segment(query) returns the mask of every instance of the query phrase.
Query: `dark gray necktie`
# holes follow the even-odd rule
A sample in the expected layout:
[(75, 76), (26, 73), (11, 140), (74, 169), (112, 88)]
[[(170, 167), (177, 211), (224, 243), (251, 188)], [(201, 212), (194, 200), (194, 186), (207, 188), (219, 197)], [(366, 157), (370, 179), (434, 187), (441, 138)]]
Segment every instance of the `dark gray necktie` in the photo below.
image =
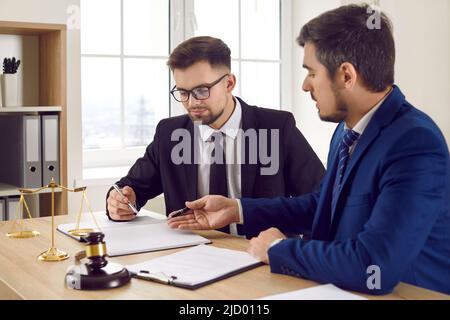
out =
[(217, 132), (212, 135), (211, 139), (211, 143), (214, 143), (214, 147), (211, 156), (210, 174), (209, 195), (220, 195), (228, 197), (227, 179), (226, 162), (224, 149), (225, 149), (224, 137), (221, 132)]
[[(225, 149), (225, 141), (223, 133), (219, 132), (215, 132), (211, 138), (211, 143), (215, 143), (213, 149), (211, 156), (210, 174), (209, 193), (211, 195), (220, 195), (228, 197), (227, 176), (226, 164)], [(229, 226), (224, 227), (217, 230), (224, 232), (230, 233)]]

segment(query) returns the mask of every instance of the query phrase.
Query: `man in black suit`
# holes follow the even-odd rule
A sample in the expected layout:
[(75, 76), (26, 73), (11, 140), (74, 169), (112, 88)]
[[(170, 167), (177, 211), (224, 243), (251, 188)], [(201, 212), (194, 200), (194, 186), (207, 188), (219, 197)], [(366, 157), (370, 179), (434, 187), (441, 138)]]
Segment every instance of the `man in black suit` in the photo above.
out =
[[(107, 213), (111, 220), (123, 221), (132, 220), (136, 216), (128, 206), (128, 201), (136, 206), (138, 210), (150, 199), (164, 193), (166, 208), (166, 214), (184, 207), (186, 201), (194, 200), (208, 194), (219, 194), (234, 198), (247, 197), (257, 198), (261, 197), (296, 196), (310, 192), (317, 188), (324, 173), (323, 165), (296, 126), (293, 115), (288, 112), (261, 108), (247, 105), (242, 99), (233, 96), (232, 92), (236, 84), (236, 78), (231, 72), (231, 52), (227, 45), (219, 39), (208, 37), (194, 37), (180, 44), (169, 57), (168, 65), (172, 70), (176, 85), (171, 93), (176, 100), (182, 103), (187, 111), (187, 115), (164, 119), (157, 126), (153, 142), (148, 146), (143, 157), (137, 160), (126, 176), (117, 182), (124, 196), (113, 190), (109, 191), (107, 197)], [(230, 229), (223, 229), (234, 234), (239, 233), (235, 226), (229, 225)]]

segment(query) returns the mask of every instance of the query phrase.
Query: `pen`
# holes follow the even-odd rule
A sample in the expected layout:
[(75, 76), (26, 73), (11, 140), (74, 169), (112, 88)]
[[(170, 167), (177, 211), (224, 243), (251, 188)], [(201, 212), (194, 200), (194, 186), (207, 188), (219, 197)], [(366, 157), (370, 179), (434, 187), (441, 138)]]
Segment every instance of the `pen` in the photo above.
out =
[(185, 214), (189, 211), (192, 210), (186, 207), (185, 207), (181, 209), (173, 212), (169, 215), (169, 218), (172, 218), (184, 215)]
[(154, 273), (150, 273), (149, 271), (145, 270), (140, 270), (140, 271), (136, 273), (131, 271), (131, 275), (136, 278), (145, 280), (154, 281), (159, 283), (168, 284), (172, 284), (174, 283), (172, 282), (178, 278), (175, 276), (167, 276), (163, 273), (162, 272), (158, 274)]
[[(113, 184), (113, 188), (122, 196), (125, 197), (121, 190), (120, 189), (116, 184)], [(135, 214), (138, 214), (138, 210), (132, 205), (130, 201), (128, 201), (128, 205), (132, 210)]]

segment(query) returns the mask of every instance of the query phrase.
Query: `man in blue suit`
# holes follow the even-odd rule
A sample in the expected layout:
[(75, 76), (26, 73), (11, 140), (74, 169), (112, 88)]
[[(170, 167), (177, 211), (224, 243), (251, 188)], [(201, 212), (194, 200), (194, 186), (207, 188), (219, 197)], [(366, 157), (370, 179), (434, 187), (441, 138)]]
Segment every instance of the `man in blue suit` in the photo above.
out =
[[(348, 5), (325, 13), (312, 20), (302, 28), (298, 41), (305, 51), (304, 64), (308, 74), (303, 84), (303, 90), (310, 93), (318, 107), (320, 119), (339, 123), (332, 138), (328, 158), (328, 169), (318, 192), (298, 197), (288, 198), (235, 200), (217, 196), (208, 196), (186, 204), (192, 210), (184, 216), (169, 219), (169, 227), (184, 229), (214, 229), (233, 222), (241, 223), (248, 238), (255, 237), (250, 242), (249, 252), (270, 265), (272, 272), (287, 274), (370, 294), (385, 294), (391, 292), (400, 281), (450, 294), (450, 164), (448, 147), (440, 130), (430, 118), (407, 102), (399, 88), (394, 85), (395, 48), (391, 22), (384, 14), (375, 12), (375, 17), (367, 5)], [(304, 234), (304, 237), (288, 238), (284, 234)]]

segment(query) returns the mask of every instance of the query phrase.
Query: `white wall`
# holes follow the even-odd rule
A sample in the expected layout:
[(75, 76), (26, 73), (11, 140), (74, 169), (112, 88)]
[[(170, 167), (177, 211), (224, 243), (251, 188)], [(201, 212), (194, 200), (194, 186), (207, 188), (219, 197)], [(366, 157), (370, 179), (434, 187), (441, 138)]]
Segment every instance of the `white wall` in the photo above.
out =
[[(316, 107), (311, 99), (310, 94), (302, 91), (302, 84), (307, 72), (302, 68), (303, 60), (303, 49), (295, 43), (293, 58), (294, 81), (293, 86), (293, 112), (299, 128), (321, 160), (325, 163), (327, 157), (331, 136), (337, 124), (323, 122), (319, 119)], [(313, 18), (322, 13), (340, 6), (341, 0), (293, 0), (293, 10), (294, 12), (293, 25), (294, 42), (298, 35), (303, 25)]]
[(448, 145), (450, 141), (450, 22), (450, 0), (417, 0), (413, 1), (403, 0), (381, 0), (381, 6), (393, 21), (397, 52), (396, 73), (396, 81), (410, 102), (433, 118), (445, 135)]
[[(393, 21), (397, 52), (396, 73), (396, 82), (411, 103), (432, 117), (444, 133), (448, 144), (450, 144), (450, 26), (450, 0), (381, 0), (379, 1), (365, 1), (370, 3), (379, 2), (381, 7)], [(301, 68), (301, 64), (303, 57), (303, 50), (297, 46), (294, 50), (293, 67), (295, 79), (294, 98), (294, 111), (299, 127), (321, 159), (325, 161), (329, 146), (329, 141), (335, 125), (321, 122), (309, 95), (301, 92), (301, 84), (306, 74)], [(294, 35), (298, 35), (302, 25), (324, 11), (335, 8), (343, 4), (360, 2), (364, 1), (335, 0), (294, 0)]]

